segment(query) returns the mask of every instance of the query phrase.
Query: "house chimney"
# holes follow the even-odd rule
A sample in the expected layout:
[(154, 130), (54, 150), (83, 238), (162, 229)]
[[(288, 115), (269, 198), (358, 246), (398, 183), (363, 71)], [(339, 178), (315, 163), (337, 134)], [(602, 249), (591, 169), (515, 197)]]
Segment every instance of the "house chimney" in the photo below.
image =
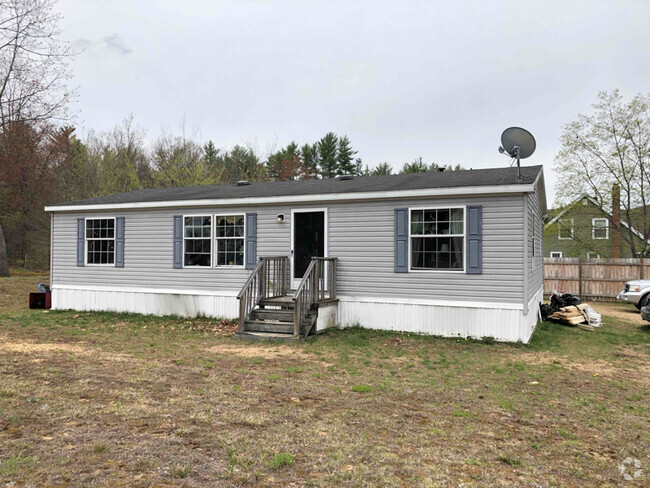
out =
[(620, 187), (618, 184), (614, 184), (612, 188), (612, 213), (611, 244), (612, 248), (611, 255), (612, 258), (621, 258), (621, 228), (620, 205)]

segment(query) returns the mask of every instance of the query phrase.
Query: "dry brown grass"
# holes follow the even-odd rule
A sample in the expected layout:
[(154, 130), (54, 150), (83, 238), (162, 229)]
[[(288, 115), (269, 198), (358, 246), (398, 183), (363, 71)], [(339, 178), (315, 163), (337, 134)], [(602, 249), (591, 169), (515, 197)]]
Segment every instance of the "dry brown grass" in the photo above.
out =
[[(647, 468), (650, 449), (647, 368), (650, 355), (650, 327), (607, 314), (603, 330), (591, 333), (548, 323), (539, 329), (531, 346), (488, 344), (353, 330), (328, 334), (309, 344), (247, 344), (217, 335), (210, 324), (198, 326), (187, 320), (113, 314), (29, 311), (15, 307), (0, 313), (0, 486), (13, 481), (19, 486), (550, 486), (618, 486), (622, 481), (617, 466), (627, 455), (640, 459)], [(27, 290), (32, 286), (22, 282), (11, 290)], [(612, 305), (622, 315), (626, 306)]]
[(40, 282), (49, 283), (49, 276), (47, 272), (29, 271), (11, 269), (11, 277), (7, 278), (0, 278), (0, 313), (11, 311), (27, 310), (29, 304), (28, 297), (30, 292), (39, 292), (37, 287)]

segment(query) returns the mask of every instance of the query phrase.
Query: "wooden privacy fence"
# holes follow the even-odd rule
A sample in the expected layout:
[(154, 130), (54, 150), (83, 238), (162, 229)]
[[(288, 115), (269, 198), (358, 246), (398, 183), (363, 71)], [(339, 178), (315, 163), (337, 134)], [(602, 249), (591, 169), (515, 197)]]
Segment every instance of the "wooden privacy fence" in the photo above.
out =
[(646, 259), (633, 258), (621, 259), (596, 259), (570, 258), (544, 258), (544, 293), (546, 297), (556, 290), (566, 293), (576, 294), (584, 300), (593, 300), (612, 301), (616, 299), (617, 294), (623, 290), (625, 282), (636, 279), (650, 278), (650, 262)]

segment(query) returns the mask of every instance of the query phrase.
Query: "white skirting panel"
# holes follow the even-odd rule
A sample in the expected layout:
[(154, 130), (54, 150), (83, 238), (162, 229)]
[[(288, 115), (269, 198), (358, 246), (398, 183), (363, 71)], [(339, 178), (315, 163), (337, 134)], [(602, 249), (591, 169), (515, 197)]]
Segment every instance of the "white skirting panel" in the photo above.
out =
[(191, 317), (200, 316), (219, 318), (236, 318), (239, 314), (239, 303), (235, 296), (182, 294), (108, 290), (85, 290), (57, 287), (52, 290), (52, 308), (61, 310), (68, 309), (84, 311), (102, 311), (123, 312), (158, 315), (175, 315)]
[(527, 343), (530, 339), (535, 329), (539, 319), (539, 305), (543, 300), (543, 287), (540, 288), (528, 305), (528, 314), (524, 318), (524, 322), (522, 332), (522, 342)]
[(316, 327), (317, 332), (320, 332), (329, 328), (337, 327), (338, 323), (338, 304), (331, 304), (327, 305), (318, 307), (318, 313)]
[(447, 337), (466, 337), (479, 338), (490, 337), (498, 341), (519, 342), (529, 342), (537, 320), (537, 306), (531, 307), (528, 315), (524, 315), (523, 307), (517, 308), (504, 304), (503, 309), (497, 304), (486, 304), (485, 308), (475, 302), (470, 306), (445, 304), (392, 302), (385, 299), (380, 300), (347, 298), (341, 298), (339, 304), (339, 322), (344, 326), (360, 325), (367, 328), (436, 335)]
[[(338, 323), (344, 326), (359, 325), (367, 328), (436, 335), (450, 337), (471, 337), (476, 338), (491, 337), (499, 341), (528, 342), (537, 323), (538, 305), (544, 296), (541, 288), (529, 304), (529, 313), (524, 315), (522, 305), (510, 304), (483, 304), (476, 302), (461, 303), (445, 302), (419, 302), (415, 300), (391, 300), (384, 298), (361, 298), (341, 297), (338, 306), (333, 305), (320, 308), (317, 329), (322, 330)], [(52, 291), (52, 308), (86, 311), (108, 311), (160, 315), (199, 316), (237, 318), (239, 303), (233, 293), (221, 295), (214, 294), (182, 293), (166, 292), (162, 290), (151, 291), (67, 288), (56, 285)]]

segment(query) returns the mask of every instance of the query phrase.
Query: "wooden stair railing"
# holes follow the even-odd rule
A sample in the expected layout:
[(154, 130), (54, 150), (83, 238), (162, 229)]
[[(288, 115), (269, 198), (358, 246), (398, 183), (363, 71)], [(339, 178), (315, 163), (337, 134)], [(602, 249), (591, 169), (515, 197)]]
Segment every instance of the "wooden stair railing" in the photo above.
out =
[(246, 319), (259, 303), (261, 299), (285, 296), (287, 292), (287, 286), (288, 256), (272, 256), (270, 257), (260, 257), (256, 266), (243, 287), (237, 297), (239, 301), (239, 332), (244, 332), (244, 328)]
[[(313, 305), (323, 301), (336, 299), (336, 264), (337, 258), (323, 257), (313, 257), (293, 297), (294, 304), (294, 336), (298, 337), (303, 324)], [(305, 337), (309, 334), (310, 330), (305, 329)]]

